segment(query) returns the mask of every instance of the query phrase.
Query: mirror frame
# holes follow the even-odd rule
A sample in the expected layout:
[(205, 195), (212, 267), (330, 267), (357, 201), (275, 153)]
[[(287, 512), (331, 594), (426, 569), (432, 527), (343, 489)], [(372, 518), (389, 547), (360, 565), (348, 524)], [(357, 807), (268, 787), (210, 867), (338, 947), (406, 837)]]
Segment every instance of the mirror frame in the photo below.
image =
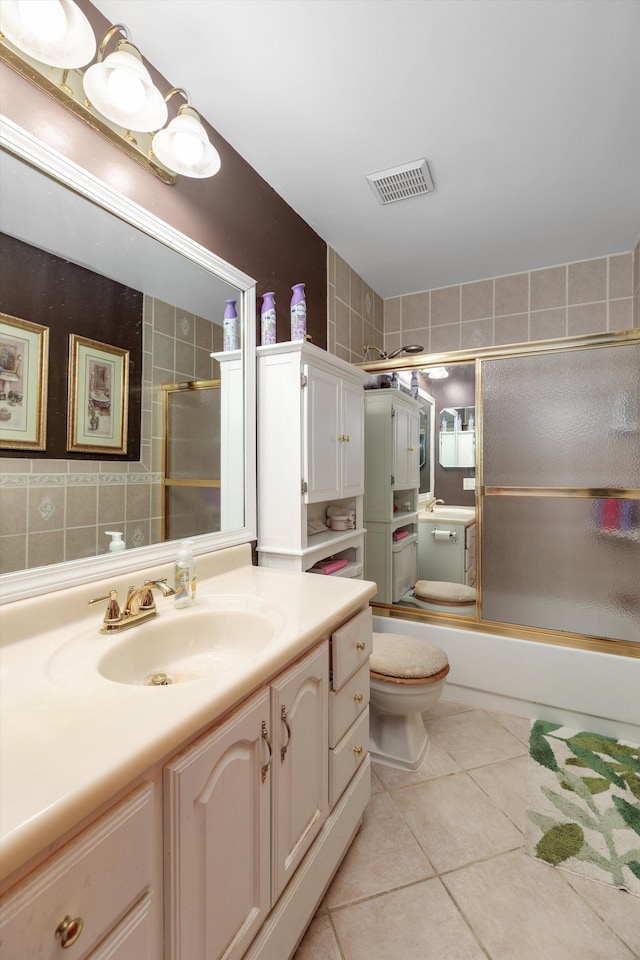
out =
[[(194, 537), (194, 553), (200, 554), (255, 540), (257, 536), (256, 497), (256, 386), (255, 357), (256, 281), (114, 189), (4, 116), (0, 116), (0, 147), (81, 195), (237, 288), (242, 312), (243, 373), (244, 381), (244, 471), (245, 511), (244, 526), (233, 530), (208, 533)], [(172, 561), (176, 555), (172, 540), (128, 550), (114, 556), (107, 554), (9, 573), (0, 576), (0, 605), (13, 601), (159, 564)]]

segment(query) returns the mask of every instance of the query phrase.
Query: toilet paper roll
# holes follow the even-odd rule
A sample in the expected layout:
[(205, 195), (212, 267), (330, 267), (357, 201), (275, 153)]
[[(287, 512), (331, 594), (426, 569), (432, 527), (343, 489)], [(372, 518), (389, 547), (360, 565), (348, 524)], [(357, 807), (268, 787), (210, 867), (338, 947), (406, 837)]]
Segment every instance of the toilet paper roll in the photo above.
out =
[(456, 532), (454, 531), (436, 529), (432, 531), (433, 540), (438, 541), (444, 541), (448, 542), (456, 540)]

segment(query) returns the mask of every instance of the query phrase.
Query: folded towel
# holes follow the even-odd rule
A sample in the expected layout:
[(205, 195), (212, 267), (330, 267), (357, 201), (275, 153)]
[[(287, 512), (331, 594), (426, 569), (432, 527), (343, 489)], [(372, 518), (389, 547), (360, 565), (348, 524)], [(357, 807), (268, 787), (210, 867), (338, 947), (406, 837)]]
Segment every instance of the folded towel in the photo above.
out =
[(330, 559), (320, 561), (313, 566), (312, 570), (315, 572), (320, 572), (328, 575), (342, 569), (348, 565), (348, 562), (345, 558), (332, 560)]
[(356, 517), (356, 511), (344, 507), (336, 506), (328, 506), (326, 512), (326, 514), (329, 519), (333, 517), (346, 519), (350, 521), (355, 521)]
[(394, 541), (399, 541), (410, 535), (408, 530), (399, 530), (393, 533), (393, 537)]

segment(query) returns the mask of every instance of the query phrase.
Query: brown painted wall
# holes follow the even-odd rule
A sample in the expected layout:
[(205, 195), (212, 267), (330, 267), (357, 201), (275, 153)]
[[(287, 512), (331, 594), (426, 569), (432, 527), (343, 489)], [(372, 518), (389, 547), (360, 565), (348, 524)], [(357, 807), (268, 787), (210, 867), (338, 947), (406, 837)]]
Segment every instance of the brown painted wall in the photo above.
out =
[[(327, 245), (314, 231), (203, 118), (211, 139), (221, 155), (222, 170), (212, 179), (196, 180), (180, 177), (175, 185), (166, 185), (4, 64), (0, 62), (0, 108), (6, 116), (113, 187), (256, 280), (258, 297), (257, 310), (258, 317), (263, 293), (273, 290), (276, 295), (278, 340), (289, 340), (289, 307), (292, 284), (306, 282), (308, 331), (316, 345), (326, 348), (327, 310)], [(79, 4), (88, 16), (99, 41), (110, 25), (90, 3), (80, 0)], [(156, 84), (164, 95), (174, 84), (155, 73)]]

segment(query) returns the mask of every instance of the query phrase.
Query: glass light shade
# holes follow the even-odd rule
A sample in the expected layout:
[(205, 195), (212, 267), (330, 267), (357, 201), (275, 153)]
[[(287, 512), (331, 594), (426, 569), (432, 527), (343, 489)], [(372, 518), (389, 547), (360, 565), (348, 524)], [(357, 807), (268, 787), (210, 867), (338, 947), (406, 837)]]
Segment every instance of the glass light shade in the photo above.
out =
[[(82, 67), (93, 59), (96, 49), (96, 41), (89, 21), (72, 0), (30, 0), (26, 3), (15, 0), (3, 0), (0, 4), (0, 30), (13, 45), (28, 56), (47, 65), (64, 69)], [(50, 17), (42, 16), (50, 6)], [(30, 24), (38, 24), (34, 29)], [(58, 35), (62, 26), (62, 35)]]
[[(211, 144), (201, 123), (187, 105), (180, 108), (179, 114), (168, 125), (165, 129), (159, 131), (153, 138), (152, 149), (155, 155), (162, 164), (175, 173), (195, 178), (205, 178), (215, 175), (221, 167), (221, 160), (219, 154)], [(197, 159), (190, 160), (190, 156)]]
[[(167, 107), (163, 97), (154, 85), (148, 72), (141, 60), (134, 54), (122, 49), (118, 49), (102, 62), (92, 65), (86, 72), (83, 80), (85, 92), (92, 105), (107, 119), (127, 129), (145, 132), (157, 131), (166, 122), (168, 114)], [(143, 95), (141, 104), (137, 109), (135, 101), (142, 89)], [(133, 90), (133, 100), (127, 100), (125, 90)]]
[(428, 371), (428, 379), (444, 379), (449, 376), (448, 372), (445, 367), (437, 367)]

